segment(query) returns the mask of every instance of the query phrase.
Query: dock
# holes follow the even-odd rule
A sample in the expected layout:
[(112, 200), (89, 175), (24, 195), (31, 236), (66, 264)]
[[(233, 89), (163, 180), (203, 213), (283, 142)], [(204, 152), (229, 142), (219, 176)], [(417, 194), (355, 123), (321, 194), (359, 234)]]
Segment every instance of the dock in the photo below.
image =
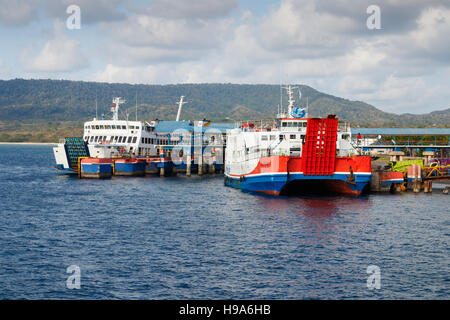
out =
[[(233, 124), (217, 124), (213, 125), (204, 121), (162, 121), (156, 128), (153, 138), (154, 148), (152, 154), (145, 150), (138, 150), (137, 154), (124, 153), (119, 156), (108, 159), (90, 157), (88, 148), (83, 138), (66, 138), (64, 142), (70, 168), (81, 178), (110, 178), (114, 176), (154, 176), (167, 177), (181, 174), (189, 177), (193, 175), (201, 176), (223, 174), (225, 159), (226, 137), (226, 130), (233, 127)], [(401, 144), (380, 142), (379, 134), (407, 133), (417, 135), (426, 131), (415, 132), (410, 129), (401, 129), (381, 131), (372, 128), (368, 131), (362, 128), (351, 129), (365, 135), (361, 141), (354, 141), (360, 146), (362, 154), (372, 154), (372, 176), (370, 186), (370, 192), (388, 192), (395, 193), (409, 191), (431, 193), (434, 181), (450, 181), (450, 145), (441, 142), (450, 137), (450, 129), (434, 130), (433, 134), (449, 134), (445, 139), (435, 137), (436, 143), (432, 146), (425, 144), (413, 144), (415, 140), (409, 139), (409, 144)], [(367, 136), (378, 134), (376, 142)], [(450, 188), (446, 187), (443, 192), (448, 193)]]

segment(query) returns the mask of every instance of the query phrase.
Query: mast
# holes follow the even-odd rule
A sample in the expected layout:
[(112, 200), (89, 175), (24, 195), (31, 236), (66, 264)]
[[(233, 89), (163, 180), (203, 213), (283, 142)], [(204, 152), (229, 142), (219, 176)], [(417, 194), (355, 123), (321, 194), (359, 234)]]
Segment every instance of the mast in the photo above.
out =
[(111, 111), (113, 114), (113, 120), (118, 120), (119, 116), (120, 103), (121, 104), (125, 103), (125, 100), (120, 97), (114, 97), (112, 103), (113, 101), (113, 106), (111, 107)]
[(188, 103), (183, 101), (184, 97), (185, 96), (181, 96), (180, 99), (180, 100), (181, 101), (177, 102), (179, 106), (177, 115), (176, 120), (178, 123), (180, 116), (181, 112), (183, 104), (184, 104)]

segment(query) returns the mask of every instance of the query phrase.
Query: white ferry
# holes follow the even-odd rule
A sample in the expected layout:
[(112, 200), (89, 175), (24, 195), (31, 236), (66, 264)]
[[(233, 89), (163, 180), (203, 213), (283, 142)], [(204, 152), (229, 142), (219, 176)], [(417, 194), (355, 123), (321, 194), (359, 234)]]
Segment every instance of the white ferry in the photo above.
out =
[(156, 156), (158, 151), (155, 149), (156, 139), (156, 135), (154, 132), (156, 121), (146, 122), (138, 121), (120, 120), (119, 115), (120, 105), (126, 102), (121, 97), (115, 97), (111, 108), (112, 118), (108, 120), (104, 119), (94, 119), (85, 123), (82, 142), (75, 138), (67, 138), (63, 140), (53, 149), (56, 161), (56, 168), (66, 170), (73, 170), (79, 157), (110, 158), (127, 154), (131, 155)]
[(289, 105), (286, 113), (280, 108), (276, 125), (259, 127), (252, 123), (244, 123), (238, 128), (227, 131), (227, 144), (225, 158), (225, 184), (234, 187), (250, 191), (257, 191), (272, 195), (277, 195), (289, 193), (293, 190), (306, 189), (348, 194), (359, 195), (367, 186), (371, 178), (371, 157), (360, 157), (352, 142), (350, 126), (346, 125), (339, 126), (337, 117), (331, 115), (326, 118), (308, 118), (307, 108), (294, 107), (293, 87), (288, 86)]

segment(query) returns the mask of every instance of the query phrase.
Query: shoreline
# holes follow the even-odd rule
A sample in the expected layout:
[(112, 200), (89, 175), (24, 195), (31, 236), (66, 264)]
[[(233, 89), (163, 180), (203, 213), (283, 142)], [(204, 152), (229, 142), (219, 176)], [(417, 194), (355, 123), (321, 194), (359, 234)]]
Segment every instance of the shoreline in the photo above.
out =
[(55, 145), (58, 143), (44, 142), (0, 142), (0, 145)]

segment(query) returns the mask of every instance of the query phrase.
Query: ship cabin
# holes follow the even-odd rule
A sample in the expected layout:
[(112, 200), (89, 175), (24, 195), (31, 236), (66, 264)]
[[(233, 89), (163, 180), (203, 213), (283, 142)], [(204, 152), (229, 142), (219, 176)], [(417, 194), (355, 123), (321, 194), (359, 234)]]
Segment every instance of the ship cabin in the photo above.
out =
[(109, 156), (115, 156), (121, 153), (126, 152), (133, 154), (155, 152), (153, 147), (154, 143), (154, 126), (147, 123), (143, 123), (139, 121), (113, 120), (95, 120), (85, 123), (83, 140), (88, 144), (91, 155), (100, 157)]
[(299, 119), (293, 118), (284, 118), (279, 120), (279, 122), (278, 127), (279, 127), (281, 131), (295, 131), (304, 132), (305, 135), (306, 133), (307, 123), (307, 119), (303, 118)]

